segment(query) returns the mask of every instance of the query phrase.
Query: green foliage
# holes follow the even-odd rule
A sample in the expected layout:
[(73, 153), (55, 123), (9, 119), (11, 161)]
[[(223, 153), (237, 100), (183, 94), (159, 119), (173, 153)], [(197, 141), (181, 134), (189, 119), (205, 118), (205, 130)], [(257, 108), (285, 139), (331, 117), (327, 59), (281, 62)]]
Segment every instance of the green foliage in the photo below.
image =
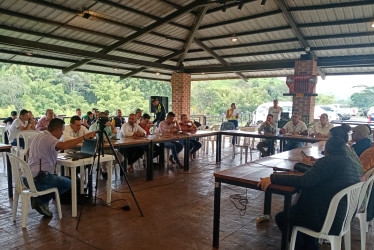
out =
[(315, 101), (316, 105), (321, 105), (332, 104), (336, 103), (335, 98), (333, 95), (318, 94), (318, 97), (317, 95)]
[(367, 110), (370, 107), (374, 106), (374, 87), (366, 87), (365, 89), (360, 92), (352, 94), (350, 98), (351, 106), (357, 107), (361, 109)]

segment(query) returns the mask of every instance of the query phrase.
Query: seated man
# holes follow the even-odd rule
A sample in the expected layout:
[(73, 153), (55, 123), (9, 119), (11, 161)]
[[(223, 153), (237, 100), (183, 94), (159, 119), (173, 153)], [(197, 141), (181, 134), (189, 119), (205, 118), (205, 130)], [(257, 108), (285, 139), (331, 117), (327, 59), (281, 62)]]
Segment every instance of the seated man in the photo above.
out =
[[(182, 132), (189, 133), (196, 133), (197, 129), (196, 125), (191, 121), (188, 118), (186, 114), (182, 114), (181, 117), (181, 121), (179, 124), (181, 128)], [(201, 148), (202, 144), (194, 138), (191, 138), (190, 141), (190, 159), (192, 162), (193, 158), (193, 155)], [(185, 144), (185, 140), (181, 140), (180, 143)]]
[[(293, 226), (299, 226), (306, 227), (315, 231), (320, 231), (326, 216), (331, 201), (335, 194), (349, 186), (360, 182), (360, 176), (346, 150), (344, 141), (340, 138), (336, 137), (332, 137), (326, 142), (325, 151), (325, 156), (317, 161), (312, 168), (303, 175), (295, 175), (273, 174), (270, 177), (262, 178), (258, 185), (264, 190), (271, 184), (293, 186), (301, 189), (300, 195), (295, 205), (291, 207), (290, 215), (291, 231)], [(329, 234), (336, 234), (341, 231), (342, 224), (346, 214), (346, 202), (340, 202)], [(319, 249), (318, 239), (299, 233), (297, 237), (295, 249)], [(275, 220), (279, 228), (283, 231), (285, 230), (284, 219), (284, 211), (276, 215)]]
[(310, 136), (321, 137), (328, 137), (330, 129), (334, 127), (334, 125), (328, 122), (328, 116), (326, 113), (322, 113), (320, 117), (320, 121), (316, 122), (310, 130), (309, 133)]
[(142, 110), (139, 108), (137, 108), (135, 112), (136, 119), (137, 119), (136, 123), (139, 124), (141, 120), (142, 116)]
[(82, 121), (82, 123), (88, 130), (92, 124), (94, 120), (94, 115), (90, 110), (89, 112), (88, 110), (87, 115), (83, 116)]
[[(146, 113), (142, 116), (142, 118), (139, 124), (138, 124), (141, 128), (145, 130), (147, 135), (150, 135), (150, 123), (151, 125), (153, 124), (150, 120), (151, 117)], [(156, 144), (154, 144), (154, 158), (159, 156), (162, 152), (161, 153), (161, 148)], [(144, 146), (143, 148), (146, 152), (148, 150), (148, 146)]]
[(3, 121), (3, 125), (11, 125), (16, 118), (17, 120), (17, 111), (12, 111), (11, 114), (11, 116), (7, 118)]
[(359, 157), (363, 152), (372, 146), (372, 143), (370, 139), (368, 138), (371, 132), (368, 126), (364, 125), (358, 125), (352, 129), (352, 140), (354, 143), (352, 146), (352, 147), (355, 151)]
[[(89, 131), (98, 131), (100, 128), (99, 122), (101, 117), (107, 119), (104, 130), (107, 134), (110, 139), (116, 137), (116, 129), (111, 123), (109, 120), (108, 114), (104, 112), (100, 112), (98, 116), (98, 120), (96, 121), (90, 126)], [(108, 177), (107, 170), (107, 166), (108, 162), (105, 162), (101, 164), (102, 168), (102, 175), (103, 179), (107, 179)], [(111, 148), (104, 148), (104, 154), (114, 155), (113, 154), (113, 152)], [(124, 158), (122, 154), (120, 154), (116, 149), (116, 153), (120, 162), (123, 162)], [(108, 140), (107, 139), (105, 135), (103, 135), (104, 137), (104, 141)], [(119, 162), (114, 162), (117, 163)]]
[[(123, 124), (121, 131), (124, 135), (126, 137), (145, 137), (147, 133), (146, 132), (145, 130), (136, 123), (136, 118), (135, 114), (130, 114), (127, 123)], [(137, 147), (133, 147), (126, 149), (127, 157), (129, 166), (128, 168), (128, 172), (133, 172), (133, 163), (135, 163), (144, 153), (144, 149), (140, 146), (135, 146)]]
[(54, 113), (52, 109), (47, 109), (45, 114), (46, 115), (41, 118), (36, 126), (36, 130), (41, 131), (47, 130), (49, 122), (54, 118)]
[(121, 128), (124, 123), (126, 123), (125, 119), (126, 118), (122, 117), (122, 113), (121, 109), (117, 109), (116, 113), (116, 117), (113, 118), (112, 123), (115, 127), (117, 127)]
[[(281, 134), (302, 135), (308, 135), (308, 133), (306, 125), (303, 121), (300, 120), (300, 114), (296, 112), (292, 115), (292, 120), (286, 123), (281, 130)], [(304, 146), (305, 142), (290, 140), (286, 140), (284, 147), (284, 151), (286, 151), (300, 147)]]
[[(34, 178), (35, 186), (38, 191), (42, 191), (50, 188), (57, 187), (60, 196), (71, 189), (71, 181), (67, 178), (55, 175), (55, 170), (57, 159), (58, 151), (68, 149), (73, 147), (80, 143), (85, 139), (93, 138), (96, 134), (93, 132), (85, 135), (65, 142), (59, 140), (63, 133), (64, 127), (64, 121), (55, 117), (49, 122), (48, 129), (33, 138), (28, 152), (29, 156), (28, 163), (30, 167), (32, 175)], [(48, 207), (49, 201), (54, 197), (54, 193), (31, 198), (31, 206), (41, 214), (48, 217), (53, 216)], [(27, 185), (25, 177), (23, 182)]]
[(82, 121), (83, 116), (82, 118), (82, 113), (80, 108), (77, 108), (76, 110), (76, 114)]
[[(267, 116), (267, 120), (261, 124), (261, 125), (258, 129), (258, 133), (262, 135), (262, 131), (264, 131), (264, 135), (271, 135), (271, 136), (276, 134), (276, 124), (273, 120), (273, 116), (272, 114), (268, 114)], [(270, 148), (273, 147), (274, 149), (274, 146), (271, 139), (265, 139), (263, 140), (257, 144), (257, 148), (261, 153), (261, 155), (262, 157), (269, 156), (271, 151), (275, 151)], [(264, 147), (267, 147), (267, 151), (265, 151)]]
[(80, 137), (84, 136), (86, 134), (90, 133), (88, 129), (84, 126), (82, 126), (81, 120), (79, 116), (76, 115), (76, 116), (71, 117), (69, 126), (65, 126), (65, 128), (63, 134), (63, 141), (66, 141), (74, 139)]
[[(160, 122), (159, 126), (160, 132), (164, 135), (168, 135), (177, 134), (178, 131), (182, 131), (179, 125), (175, 120), (175, 115), (173, 112), (169, 112), (166, 117), (166, 119)], [(171, 142), (165, 142), (164, 144), (165, 148), (169, 148), (173, 154), (169, 156), (170, 161), (173, 163), (177, 163), (177, 164), (180, 168), (184, 168), (180, 161), (178, 157), (178, 153), (182, 151), (183, 147), (184, 146), (180, 143), (175, 141)]]
[[(364, 172), (367, 173), (370, 169), (374, 168), (374, 142), (371, 147), (365, 150), (360, 156), (360, 160), (363, 166)], [(374, 217), (374, 187), (373, 187), (369, 201), (367, 212), (367, 221), (371, 221)]]
[[(20, 131), (27, 130), (32, 130), (35, 125), (33, 122), (29, 122), (29, 111), (28, 111), (24, 109), (20, 111), (20, 113), (19, 117), (14, 120), (9, 130), (9, 141), (12, 146), (17, 146), (17, 141), (16, 139)], [(19, 146), (23, 148), (24, 146), (24, 142), (23, 138), (20, 138), (20, 144)]]

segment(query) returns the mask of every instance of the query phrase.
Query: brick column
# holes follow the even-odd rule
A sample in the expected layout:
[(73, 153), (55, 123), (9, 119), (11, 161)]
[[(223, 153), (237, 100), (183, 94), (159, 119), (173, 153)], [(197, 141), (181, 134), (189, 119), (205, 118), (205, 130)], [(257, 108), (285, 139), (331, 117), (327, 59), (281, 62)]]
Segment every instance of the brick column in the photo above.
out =
[(172, 73), (171, 81), (172, 89), (172, 110), (176, 115), (177, 120), (180, 120), (180, 116), (183, 114), (188, 114), (186, 115), (190, 116), (190, 110), (191, 88), (191, 75), (187, 73), (174, 73), (176, 72)]
[[(301, 115), (301, 119), (307, 123), (312, 123), (314, 120), (314, 112), (315, 100), (315, 96), (310, 96), (298, 97), (294, 96), (293, 99), (293, 109), (292, 107), (293, 112), (299, 112)], [(317, 75), (317, 62), (314, 60), (298, 60), (300, 61), (295, 61), (295, 64), (294, 75)], [(314, 87), (313, 93), (315, 93), (315, 89)]]

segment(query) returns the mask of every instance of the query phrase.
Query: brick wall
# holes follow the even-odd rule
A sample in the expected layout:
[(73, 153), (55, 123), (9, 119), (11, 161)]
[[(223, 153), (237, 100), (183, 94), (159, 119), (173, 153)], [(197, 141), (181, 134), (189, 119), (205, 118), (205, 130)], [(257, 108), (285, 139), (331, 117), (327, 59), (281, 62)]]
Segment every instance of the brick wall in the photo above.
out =
[[(301, 115), (301, 119), (306, 122), (311, 124), (314, 120), (314, 112), (315, 100), (315, 96), (311, 96), (299, 97), (294, 96), (293, 99), (293, 112), (299, 112)], [(295, 61), (295, 64), (294, 75), (317, 75), (317, 62), (314, 60), (298, 60), (300, 61)], [(313, 93), (315, 93), (315, 89), (314, 87)]]
[(172, 75), (171, 79), (172, 89), (172, 110), (176, 115), (177, 120), (180, 120), (180, 116), (183, 114), (188, 114), (186, 115), (190, 116), (190, 110), (191, 88), (191, 75), (187, 73), (175, 73), (175, 71)]

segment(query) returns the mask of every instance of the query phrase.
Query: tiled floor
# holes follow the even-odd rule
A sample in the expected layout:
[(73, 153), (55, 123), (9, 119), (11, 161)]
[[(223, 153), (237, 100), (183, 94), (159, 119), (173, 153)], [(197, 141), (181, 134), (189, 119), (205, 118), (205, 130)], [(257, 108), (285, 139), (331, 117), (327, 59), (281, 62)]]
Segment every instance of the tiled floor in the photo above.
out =
[[(211, 154), (200, 154), (199, 158), (191, 163), (190, 172), (184, 172), (173, 166), (163, 169), (155, 169), (154, 181), (145, 182), (145, 171), (142, 167), (138, 167), (128, 176), (144, 215), (142, 218), (123, 179), (113, 176), (112, 195), (113, 203), (109, 206), (104, 205), (101, 198), (105, 198), (105, 181), (100, 179), (99, 186), (98, 205), (84, 204), (78, 230), (76, 230), (78, 219), (71, 217), (71, 206), (63, 204), (63, 218), (59, 222), (55, 206), (51, 203), (50, 207), (54, 214), (53, 219), (46, 219), (30, 208), (26, 229), (21, 229), (20, 208), (18, 211), (16, 224), (12, 222), (12, 201), (8, 199), (7, 189), (6, 174), (2, 165), (0, 165), (0, 249), (158, 249), (212, 249), (213, 205), (214, 181), (213, 172), (241, 164), (238, 155), (232, 160), (232, 148), (226, 145), (223, 154), (223, 162), (217, 166), (215, 162), (215, 156)], [(256, 218), (262, 214), (264, 192), (224, 185), (222, 189), (220, 240), (220, 249), (280, 249), (280, 243), (281, 235), (273, 220), (256, 226)], [(356, 219), (353, 224), (352, 235), (352, 249), (360, 249), (359, 225)], [(279, 196), (273, 194), (273, 202), (272, 211), (273, 215), (282, 209), (283, 199)], [(372, 227), (370, 228), (367, 240), (367, 249), (374, 249), (374, 240)], [(125, 211), (120, 208), (128, 203), (132, 206), (130, 211)], [(325, 245), (320, 249), (330, 249), (329, 245)], [(237, 201), (238, 197), (243, 199), (241, 203)], [(259, 156), (255, 150), (254, 157)], [(248, 203), (243, 203), (247, 199)], [(81, 204), (78, 209), (82, 208)]]

